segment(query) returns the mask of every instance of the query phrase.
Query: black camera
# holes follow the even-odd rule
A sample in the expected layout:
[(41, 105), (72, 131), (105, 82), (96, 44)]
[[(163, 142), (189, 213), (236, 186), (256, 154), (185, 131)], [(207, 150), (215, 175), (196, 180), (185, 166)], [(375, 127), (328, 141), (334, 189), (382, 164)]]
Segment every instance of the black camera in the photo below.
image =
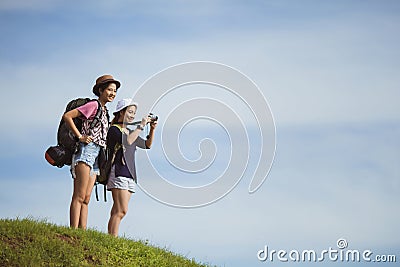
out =
[(153, 113), (149, 113), (148, 117), (150, 118), (152, 122), (157, 121), (158, 120), (158, 116), (154, 115)]

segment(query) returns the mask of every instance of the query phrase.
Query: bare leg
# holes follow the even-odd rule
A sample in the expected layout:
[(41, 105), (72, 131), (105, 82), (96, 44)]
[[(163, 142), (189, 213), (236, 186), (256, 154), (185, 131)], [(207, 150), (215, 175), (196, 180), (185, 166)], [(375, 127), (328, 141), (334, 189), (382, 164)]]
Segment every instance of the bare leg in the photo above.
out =
[(90, 176), (89, 182), (87, 186), (86, 191), (85, 198), (81, 206), (80, 216), (79, 221), (79, 228), (85, 229), (87, 228), (88, 210), (88, 206), (90, 199), (93, 187), (94, 187), (95, 179), (96, 179), (96, 175), (91, 175), (93, 176)]
[(86, 164), (80, 161), (75, 167), (76, 178), (74, 180), (74, 185), (73, 194), (70, 207), (70, 227), (75, 228), (79, 226), (80, 222), (80, 218), (82, 206), (85, 199), (88, 186), (90, 178), (89, 179), (90, 173), (90, 167)]
[(127, 190), (116, 189), (112, 189), (112, 194), (113, 200), (114, 202), (112, 207), (110, 219), (108, 225), (108, 232), (109, 234), (114, 236), (118, 236), (119, 226), (121, 221), (126, 214), (128, 210), (128, 204), (132, 193)]

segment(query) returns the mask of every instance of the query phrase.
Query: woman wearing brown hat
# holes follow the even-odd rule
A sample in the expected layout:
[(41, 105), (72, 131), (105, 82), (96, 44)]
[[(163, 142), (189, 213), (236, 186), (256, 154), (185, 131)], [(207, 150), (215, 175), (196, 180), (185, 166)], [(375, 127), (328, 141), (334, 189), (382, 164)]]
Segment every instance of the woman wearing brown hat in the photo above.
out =
[[(117, 90), (120, 86), (120, 82), (116, 80), (110, 75), (104, 75), (97, 78), (96, 83), (93, 88), (93, 93), (98, 97), (97, 101), (91, 101), (83, 105), (64, 114), (63, 118), (74, 134), (79, 140), (79, 150), (73, 155), (71, 167), (71, 172), (74, 179), (73, 195), (70, 206), (70, 226), (73, 228), (81, 228), (86, 229), (88, 212), (88, 205), (96, 177), (99, 173), (98, 161), (98, 157), (101, 147), (106, 147), (106, 138), (109, 125), (108, 112), (107, 108), (105, 107), (106, 103), (113, 101), (116, 95)], [(102, 111), (100, 122), (91, 127), (93, 120), (95, 117), (99, 105), (101, 105)], [(83, 120), (82, 129), (80, 133), (72, 119), (79, 118)]]

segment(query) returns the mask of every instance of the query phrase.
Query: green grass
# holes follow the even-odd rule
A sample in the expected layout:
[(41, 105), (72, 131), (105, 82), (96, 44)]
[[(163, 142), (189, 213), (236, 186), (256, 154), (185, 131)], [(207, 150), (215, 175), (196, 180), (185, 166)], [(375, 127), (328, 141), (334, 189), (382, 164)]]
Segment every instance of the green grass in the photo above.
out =
[(198, 263), (193, 259), (188, 259), (167, 250), (149, 245), (147, 241), (136, 241), (123, 238), (116, 238), (106, 234), (93, 230), (72, 229), (68, 227), (51, 224), (45, 221), (41, 221), (30, 219), (0, 219), (0, 266), (138, 266), (149, 267), (154, 266), (159, 267), (210, 266)]

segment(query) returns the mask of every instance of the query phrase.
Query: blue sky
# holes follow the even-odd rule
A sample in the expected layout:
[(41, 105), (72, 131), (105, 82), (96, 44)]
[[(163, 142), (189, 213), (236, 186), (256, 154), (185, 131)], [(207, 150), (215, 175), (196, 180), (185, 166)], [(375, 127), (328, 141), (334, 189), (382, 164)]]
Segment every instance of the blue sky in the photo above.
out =
[[(67, 1), (0, 1), (0, 31), (2, 38), (0, 49), (0, 65), (3, 87), (1, 147), (1, 171), (0, 216), (4, 218), (26, 217), (45, 218), (57, 224), (67, 225), (72, 182), (67, 168), (53, 168), (45, 162), (43, 155), (46, 148), (54, 144), (57, 124), (68, 100), (80, 96), (89, 96), (96, 77), (109, 72), (123, 82), (117, 98), (131, 97), (146, 79), (172, 65), (196, 60), (219, 62), (240, 70), (256, 83), (268, 101), (276, 123), (276, 153), (274, 163), (266, 181), (255, 194), (246, 193), (252, 176), (247, 172), (239, 184), (225, 197), (212, 205), (195, 209), (178, 209), (161, 204), (140, 191), (131, 199), (129, 213), (122, 223), (121, 232), (128, 237), (146, 239), (155, 244), (199, 260), (223, 266), (262, 266), (270, 263), (257, 261), (256, 253), (266, 245), (274, 249), (325, 249), (330, 246), (334, 247), (337, 239), (345, 236), (351, 249), (370, 249), (382, 254), (398, 254), (400, 243), (398, 204), (400, 200), (400, 127), (399, 123), (400, 75), (399, 31), (400, 27), (400, 4), (396, 1), (309, 1), (118, 1), (86, 1), (82, 3)], [(203, 137), (212, 136), (221, 154), (210, 171), (195, 177), (177, 174), (156, 152), (160, 151), (160, 128), (152, 152), (162, 172), (183, 184), (196, 184), (206, 181), (225, 168), (226, 158), (225, 148), (229, 147), (225, 133), (213, 125), (184, 130), (180, 145), (188, 158), (195, 158), (197, 143)], [(105, 232), (111, 203), (109, 193), (107, 202), (96, 202), (93, 194), (89, 214), (89, 226)], [(146, 155), (139, 150), (137, 160), (140, 179), (151, 179), (139, 165)], [(257, 147), (260, 141), (250, 133), (250, 145)], [(117, 103), (110, 103), (109, 107), (112, 111)]]

